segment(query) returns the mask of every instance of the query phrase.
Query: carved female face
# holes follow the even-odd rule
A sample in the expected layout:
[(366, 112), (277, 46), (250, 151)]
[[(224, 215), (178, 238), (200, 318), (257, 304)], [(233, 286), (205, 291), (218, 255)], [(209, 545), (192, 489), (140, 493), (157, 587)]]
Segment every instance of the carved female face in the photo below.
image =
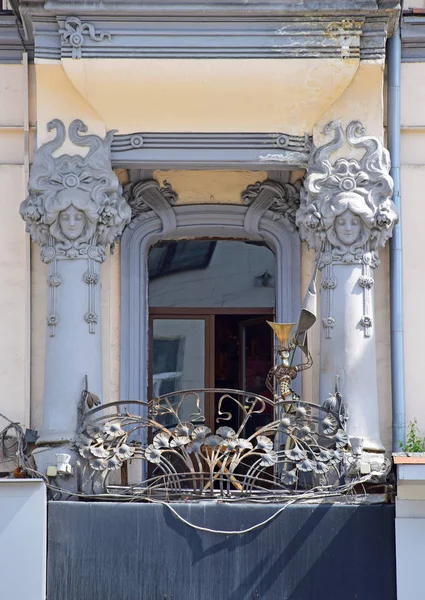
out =
[(335, 231), (338, 238), (342, 243), (348, 246), (353, 244), (359, 237), (362, 229), (362, 221), (360, 217), (352, 213), (353, 212), (348, 209), (343, 213), (335, 218)]
[(71, 204), (69, 207), (59, 213), (59, 225), (62, 232), (65, 237), (72, 241), (76, 240), (83, 235), (87, 224), (86, 217), (83, 211), (76, 208)]

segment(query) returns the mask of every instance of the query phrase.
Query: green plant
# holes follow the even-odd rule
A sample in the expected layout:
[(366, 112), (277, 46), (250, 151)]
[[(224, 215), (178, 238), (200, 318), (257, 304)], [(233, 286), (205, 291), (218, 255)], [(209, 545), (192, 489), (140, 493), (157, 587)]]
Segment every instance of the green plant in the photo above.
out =
[(403, 452), (410, 453), (421, 452), (425, 452), (425, 438), (420, 437), (420, 432), (417, 425), (417, 421), (415, 417), (415, 419), (409, 423), (407, 436), (406, 443), (399, 442), (399, 446)]

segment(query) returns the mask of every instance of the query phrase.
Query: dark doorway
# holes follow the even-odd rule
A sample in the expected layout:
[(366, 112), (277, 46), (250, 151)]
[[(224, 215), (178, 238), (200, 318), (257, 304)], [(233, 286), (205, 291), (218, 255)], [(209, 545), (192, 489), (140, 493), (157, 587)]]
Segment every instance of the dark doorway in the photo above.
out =
[[(214, 387), (219, 388), (237, 389), (269, 397), (270, 395), (265, 384), (266, 376), (273, 362), (272, 345), (272, 331), (265, 321), (273, 319), (273, 315), (253, 316), (246, 314), (230, 315), (224, 314), (215, 316), (215, 376)], [(270, 407), (266, 406), (265, 413), (250, 418), (250, 430), (263, 425), (271, 419)], [(224, 401), (222, 407), (224, 413), (228, 407), (233, 417), (225, 423), (237, 431), (240, 423), (239, 415), (235, 412), (233, 403)], [(215, 423), (219, 417), (216, 397), (214, 416)], [(246, 431), (244, 435), (249, 435), (254, 431)]]
[[(192, 309), (151, 309), (150, 320), (150, 397), (185, 389), (216, 388), (237, 389), (269, 397), (269, 393), (265, 385), (265, 379), (273, 361), (272, 342), (272, 331), (265, 321), (273, 319), (273, 315), (266, 309), (244, 309), (240, 308), (228, 313), (226, 309), (210, 309), (199, 311)], [(218, 410), (219, 394), (214, 397), (209, 393), (202, 396), (205, 403), (203, 409), (208, 426), (215, 429), (219, 422), (238, 430), (241, 416), (235, 410), (234, 402), (224, 401), (221, 409), (222, 413), (227, 411), (233, 415), (224, 421)], [(254, 429), (267, 423), (272, 417), (267, 407), (263, 413), (250, 418), (250, 430), (244, 433), (249, 435)], [(188, 405), (188, 416), (192, 409)]]

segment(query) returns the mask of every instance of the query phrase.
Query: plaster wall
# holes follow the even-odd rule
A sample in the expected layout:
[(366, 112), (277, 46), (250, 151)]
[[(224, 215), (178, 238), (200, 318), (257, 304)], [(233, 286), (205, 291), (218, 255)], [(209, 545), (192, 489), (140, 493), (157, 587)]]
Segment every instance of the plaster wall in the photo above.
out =
[[(26, 235), (18, 211), (19, 203), (24, 194), (24, 166), (1, 164), (0, 169), (0, 181), (2, 216), (0, 224), (0, 277), (1, 281), (0, 304), (0, 412), (12, 420), (24, 423), (28, 418), (27, 393), (25, 377), (27, 354), (27, 306), (28, 264)], [(0, 429), (6, 426), (6, 422), (0, 417)]]
[(202, 204), (206, 203), (229, 204), (242, 204), (241, 192), (245, 190), (248, 186), (267, 179), (267, 173), (264, 171), (224, 171), (220, 170), (204, 171), (173, 170), (169, 171), (155, 170), (153, 176), (163, 186), (167, 181), (178, 195), (178, 204)]
[(425, 1), (423, 0), (405, 0), (403, 7), (404, 10), (406, 10), (418, 8), (425, 8)]
[(420, 233), (421, 224), (418, 220), (425, 182), (425, 117), (423, 109), (425, 98), (425, 63), (402, 63), (401, 82), (401, 118), (402, 126), (401, 149), (401, 187), (403, 250), (404, 327), (406, 410), (406, 424), (416, 417), (421, 434), (425, 436), (425, 409), (423, 385), (423, 362), (424, 356), (422, 340), (425, 336), (425, 325), (420, 313), (425, 290), (425, 284), (422, 237)]
[[(12, 420), (28, 426), (30, 421), (30, 253), (30, 243), (19, 214), (19, 205), (25, 195), (26, 174), (24, 152), (24, 126), (26, 111), (26, 89), (28, 85), (33, 98), (35, 97), (34, 74), (32, 67), (27, 78), (23, 66), (0, 64), (0, 202), (2, 219), (0, 225), (0, 413)], [(29, 116), (32, 124), (34, 113), (34, 102), (29, 106)], [(0, 430), (7, 425), (6, 421), (0, 416)]]
[[(367, 135), (374, 135), (381, 139), (383, 138), (383, 115), (384, 103), (383, 98), (384, 64), (380, 61), (363, 61), (358, 68), (355, 75), (348, 85), (344, 93), (337, 97), (329, 108), (319, 118), (313, 129), (314, 141), (316, 145), (323, 144), (323, 137), (321, 133), (325, 125), (334, 119), (342, 121), (343, 126), (347, 126), (352, 120), (360, 120), (365, 128)], [(338, 152), (342, 155), (353, 154), (353, 150), (343, 146)]]
[[(283, 132), (298, 135), (310, 132), (317, 121), (344, 91), (355, 75), (359, 65), (359, 59), (292, 59), (278, 60), (256, 59), (142, 59), (135, 61), (131, 59), (83, 59), (79, 60), (61, 59), (63, 68), (75, 88), (101, 118), (108, 129), (115, 128), (121, 133), (140, 131), (215, 131), (228, 132), (239, 131)], [(40, 60), (36, 70), (49, 69), (53, 76), (53, 67)], [(51, 75), (51, 85), (56, 85)], [(143, 97), (143, 109), (139, 104)]]
[[(138, 131), (205, 131), (212, 132), (242, 131), (283, 132), (298, 135), (314, 132), (316, 143), (320, 143), (320, 133), (324, 125), (334, 118), (342, 119), (345, 125), (354, 118), (361, 119), (369, 134), (382, 137), (383, 83), (383, 62), (331, 59), (304, 59), (277, 61), (258, 60), (144, 60), (116, 59), (80, 60), (64, 59), (60, 62), (41, 60), (36, 64), (38, 101), (37, 105), (38, 143), (42, 143), (50, 137), (44, 126), (54, 116), (63, 120), (66, 124), (76, 117), (83, 118), (93, 132), (102, 135), (106, 129), (116, 129), (120, 133), (130, 133)], [(139, 99), (143, 97), (143, 111)]]

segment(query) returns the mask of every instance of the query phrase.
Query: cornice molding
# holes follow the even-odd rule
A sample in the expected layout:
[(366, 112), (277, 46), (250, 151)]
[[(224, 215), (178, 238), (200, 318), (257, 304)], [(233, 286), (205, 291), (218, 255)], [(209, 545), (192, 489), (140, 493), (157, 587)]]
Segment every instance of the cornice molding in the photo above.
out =
[(304, 168), (307, 164), (310, 156), (312, 140), (309, 136), (295, 136), (282, 133), (150, 133), (137, 132), (132, 134), (114, 136), (112, 143), (112, 162), (114, 167), (146, 166), (187, 166), (203, 168), (232, 167), (257, 168), (264, 169), (285, 166)]
[(272, 0), (267, 2), (239, 0), (232, 2), (194, 1), (176, 2), (169, 1), (149, 2), (126, 1), (118, 3), (110, 1), (99, 2), (20, 0), (20, 9), (30, 41), (34, 36), (37, 59), (56, 59), (79, 56), (68, 43), (62, 43), (67, 19), (76, 18), (97, 32), (95, 37), (86, 36), (81, 48), (81, 56), (87, 58), (336, 58), (360, 58), (364, 60), (384, 59), (386, 35), (391, 35), (399, 14), (397, 1), (379, 2), (372, 0), (340, 0), (336, 9), (334, 1), (305, 0), (301, 3), (294, 0)]
[[(4, 63), (8, 64), (21, 63), (22, 57), (23, 49), (16, 24), (16, 19), (12, 12), (8, 11), (0, 12), (0, 64)], [(33, 59), (34, 51), (33, 46), (29, 44), (27, 47), (31, 61)]]
[(425, 62), (425, 15), (407, 15), (402, 18), (401, 25), (402, 55), (402, 62)]
[(82, 13), (91, 14), (100, 13), (107, 14), (156, 15), (160, 14), (168, 16), (174, 14), (208, 15), (213, 14), (217, 16), (230, 15), (236, 16), (247, 15), (273, 15), (278, 16), (306, 14), (322, 14), (327, 12), (336, 15), (342, 15), (355, 12), (361, 13), (382, 12), (392, 13), (400, 9), (400, 0), (338, 0), (337, 4), (334, 0), (305, 0), (301, 3), (297, 0), (222, 0), (218, 2), (213, 0), (122, 0), (118, 3), (114, 0), (93, 0), (89, 3), (85, 0), (17, 0), (22, 10), (32, 12), (36, 11), (66, 14), (72, 7)]
[[(127, 17), (123, 16), (105, 17), (101, 15), (81, 16), (72, 11), (67, 17), (33, 18), (36, 53), (36, 58), (47, 59), (74, 58), (266, 58), (343, 58), (371, 60), (382, 59), (385, 55), (385, 43), (388, 25), (386, 16), (377, 14), (369, 18), (353, 15), (338, 19), (334, 15), (315, 18), (308, 16), (285, 16), (278, 19), (270, 17), (254, 20), (250, 17), (221, 18), (195, 17), (188, 18), (175, 15), (171, 17)], [(77, 19), (97, 33), (92, 36), (85, 36), (76, 53), (75, 48), (64, 36), (70, 21)]]

